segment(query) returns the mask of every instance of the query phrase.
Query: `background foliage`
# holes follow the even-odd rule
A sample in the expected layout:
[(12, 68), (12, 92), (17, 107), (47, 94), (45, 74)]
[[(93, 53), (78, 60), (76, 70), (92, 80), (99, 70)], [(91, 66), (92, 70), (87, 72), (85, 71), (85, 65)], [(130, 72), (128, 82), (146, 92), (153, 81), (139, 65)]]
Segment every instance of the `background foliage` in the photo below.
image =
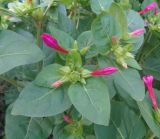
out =
[[(5, 135), (2, 139), (102, 139), (156, 139), (160, 138), (160, 125), (155, 118), (152, 104), (141, 78), (143, 75), (150, 74), (155, 77), (154, 86), (156, 98), (160, 106), (160, 33), (159, 29), (160, 21), (156, 19), (156, 23), (146, 26), (146, 20), (149, 21), (155, 20), (153, 10), (141, 15), (138, 13), (154, 0), (53, 0), (0, 0), (0, 79), (9, 83), (4, 95), (6, 108), (5, 123)], [(83, 78), (77, 77), (77, 73), (83, 74), (84, 70), (91, 71), (103, 68), (109, 66), (113, 66), (118, 68), (118, 72), (111, 75), (106, 76)], [(43, 42), (40, 35), (47, 32), (52, 35), (58, 42), (61, 46), (70, 52), (67, 56), (48, 47)], [(74, 69), (76, 73), (69, 77), (69, 82), (65, 82), (62, 86), (54, 89), (51, 85), (58, 80), (63, 78), (61, 72), (67, 72), (66, 66)], [(145, 33), (135, 37), (131, 37), (130, 33), (138, 29), (145, 29)], [(67, 114), (74, 123), (67, 123), (64, 119)], [(113, 45), (113, 37), (117, 37), (118, 45)], [(160, 3), (157, 0), (157, 8)]]

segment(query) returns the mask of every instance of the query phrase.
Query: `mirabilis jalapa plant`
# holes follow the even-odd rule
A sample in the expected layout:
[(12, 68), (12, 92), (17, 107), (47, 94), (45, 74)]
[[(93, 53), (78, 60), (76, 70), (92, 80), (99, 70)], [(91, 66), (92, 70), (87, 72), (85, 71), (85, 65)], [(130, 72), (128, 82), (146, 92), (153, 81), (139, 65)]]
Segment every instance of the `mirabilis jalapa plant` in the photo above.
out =
[[(109, 139), (148, 139), (160, 138), (160, 95), (159, 86), (160, 82), (159, 65), (160, 54), (159, 49), (159, 18), (158, 5), (156, 1), (136, 1), (138, 5), (137, 8), (134, 0), (121, 0), (93, 0), (87, 1), (76, 0), (72, 1), (58, 0), (24, 0), (22, 1), (14, 0), (10, 2), (3, 0), (0, 6), (0, 13), (1, 17), (0, 24), (1, 31), (0, 32), (0, 78), (10, 83), (12, 87), (7, 90), (6, 103), (10, 104), (6, 113), (6, 122), (5, 131), (7, 139)], [(7, 99), (10, 93), (15, 95), (12, 100)], [(145, 86), (149, 92), (145, 94)], [(152, 84), (154, 78), (154, 84)]]

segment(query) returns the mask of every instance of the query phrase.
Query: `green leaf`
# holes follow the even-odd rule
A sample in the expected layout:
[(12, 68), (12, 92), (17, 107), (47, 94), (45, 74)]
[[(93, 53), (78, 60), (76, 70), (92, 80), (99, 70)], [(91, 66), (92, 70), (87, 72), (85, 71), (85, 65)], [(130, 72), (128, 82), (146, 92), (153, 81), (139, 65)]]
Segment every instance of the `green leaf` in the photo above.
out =
[[(129, 32), (135, 31), (137, 29), (145, 29), (144, 21), (140, 15), (138, 15), (140, 14), (132, 10), (129, 10), (127, 13), (128, 24), (128, 28)], [(132, 50), (135, 54), (139, 48), (140, 48), (143, 43), (144, 39), (144, 35), (142, 35), (132, 38), (133, 48)]]
[(12, 106), (10, 105), (7, 110), (6, 112), (5, 123), (6, 123), (5, 126), (5, 132), (7, 139), (24, 139), (27, 129), (27, 124), (28, 126), (29, 120), (30, 118), (22, 116), (15, 116), (11, 115)]
[[(153, 110), (151, 101), (148, 95), (148, 92), (144, 100), (140, 102), (137, 102), (142, 115), (147, 124), (152, 131), (156, 136), (160, 138), (160, 124), (155, 120)], [(159, 96), (160, 92), (156, 90), (155, 91), (155, 95), (157, 99), (158, 104), (160, 104), (160, 94)]]
[(100, 14), (101, 12), (106, 11), (106, 9), (110, 7), (110, 6), (113, 1), (114, 0), (91, 0), (90, 3), (91, 1), (91, 5), (92, 11), (96, 13), (96, 14)]
[(23, 139), (45, 139), (49, 137), (52, 132), (54, 120), (51, 116), (51, 118), (47, 117), (49, 118), (30, 118), (29, 123), (27, 126), (27, 131), (25, 135), (25, 138)]
[(92, 32), (90, 31), (86, 31), (82, 33), (78, 36), (78, 40), (77, 38), (78, 47), (81, 49), (88, 47), (90, 48), (93, 44), (94, 46)]
[(8, 71), (18, 66), (23, 65), (34, 63), (35, 63), (43, 59), (43, 54), (39, 48), (32, 42), (26, 38), (12, 31), (6, 30), (2, 30), (4, 31), (0, 31), (0, 74), (4, 74), (3, 73)]
[(58, 15), (58, 28), (62, 30), (72, 36), (75, 36), (76, 35), (75, 30), (76, 32), (76, 28), (71, 19), (70, 19), (65, 15), (59, 12)]
[(142, 70), (142, 69), (136, 60), (132, 58), (131, 58), (126, 61), (128, 66), (129, 66), (138, 70)]
[(71, 100), (71, 101), (77, 110), (85, 117), (89, 120), (97, 124), (106, 125), (108, 125), (110, 116), (110, 103), (108, 89), (106, 83), (100, 78), (93, 77), (88, 79), (87, 80), (87, 84), (85, 85), (79, 84), (81, 83), (72, 84), (69, 89), (69, 96)]
[(98, 54), (97, 51), (95, 44), (94, 46), (94, 41), (93, 36), (91, 31), (86, 31), (82, 33), (81, 33), (78, 38), (77, 40), (78, 46), (81, 51), (86, 51), (87, 49), (87, 53), (85, 55), (87, 59), (90, 58), (91, 58), (97, 55)]
[(140, 117), (140, 115), (137, 115), (124, 104), (125, 103), (119, 102), (113, 102), (112, 104), (111, 121), (109, 126), (105, 126), (95, 125), (95, 131), (97, 139), (133, 139), (141, 139), (145, 136), (146, 132), (146, 130), (145, 126)]
[(109, 49), (109, 47), (111, 41), (111, 37), (114, 36), (120, 36), (121, 34), (120, 30), (120, 26), (113, 16), (107, 14), (102, 16), (101, 16), (95, 19), (92, 24), (91, 29), (93, 36), (94, 42), (97, 47), (97, 50), (102, 53), (107, 52), (105, 51)]
[(13, 108), (12, 113), (12, 114), (17, 115), (21, 115), (33, 117), (41, 117), (52, 116), (63, 112), (71, 106), (71, 104), (67, 95), (66, 90), (68, 89), (64, 88), (62, 90), (62, 86), (61, 88), (53, 89), (45, 88), (34, 85), (34, 83), (31, 83), (23, 89), (19, 97), (16, 101)]
[(60, 68), (63, 66), (56, 64), (52, 64), (48, 66), (47, 66), (44, 68), (42, 70), (38, 75), (35, 80), (35, 84), (39, 86), (45, 87), (52, 88), (52, 84), (58, 80), (61, 79), (62, 76), (60, 74)]
[(136, 70), (132, 69), (128, 69), (126, 70), (122, 70), (124, 71), (119, 70), (119, 72), (115, 74), (114, 73), (115, 85), (117, 86), (124, 90), (124, 92), (128, 93), (132, 98), (138, 101), (142, 101), (144, 99), (145, 95), (145, 91), (144, 84), (141, 79), (139, 74)]
[(22, 116), (15, 116), (11, 115), (11, 112), (12, 106), (9, 106), (8, 110), (7, 108), (6, 118), (6, 122), (5, 131), (7, 139), (41, 139), (45, 139), (49, 136), (51, 132), (53, 127), (54, 119), (52, 117), (46, 118), (30, 118)]
[(110, 8), (110, 12), (115, 18), (120, 25), (122, 27), (120, 27), (122, 34), (123, 38), (125, 38), (128, 32), (127, 25), (127, 17), (122, 7), (116, 3), (112, 3), (111, 7)]

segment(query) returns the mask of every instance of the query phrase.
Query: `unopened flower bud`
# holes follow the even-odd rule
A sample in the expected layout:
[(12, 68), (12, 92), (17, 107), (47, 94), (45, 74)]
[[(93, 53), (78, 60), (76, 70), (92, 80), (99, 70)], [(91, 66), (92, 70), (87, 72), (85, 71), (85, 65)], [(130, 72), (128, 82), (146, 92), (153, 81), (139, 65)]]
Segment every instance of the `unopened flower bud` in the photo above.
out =
[(156, 7), (157, 3), (156, 5), (156, 2), (152, 2), (152, 3), (146, 6), (143, 10), (139, 12), (139, 14), (143, 14), (151, 10), (155, 7)]
[(130, 36), (133, 37), (134, 37), (144, 34), (145, 30), (143, 29), (138, 29), (130, 33)]
[(71, 124), (74, 122), (73, 119), (72, 121), (68, 115), (64, 115), (63, 118), (66, 123)]
[(118, 71), (118, 68), (114, 67), (106, 67), (102, 69), (101, 69), (91, 72), (92, 77), (93, 76), (102, 75), (109, 75), (114, 73)]
[(60, 46), (56, 39), (49, 34), (45, 33), (41, 35), (42, 38), (45, 44), (54, 49), (56, 49), (56, 50), (61, 52), (65, 54), (68, 54), (68, 50), (66, 50)]
[(61, 86), (63, 82), (60, 80), (57, 81), (52, 84), (52, 87), (56, 88), (57, 87)]

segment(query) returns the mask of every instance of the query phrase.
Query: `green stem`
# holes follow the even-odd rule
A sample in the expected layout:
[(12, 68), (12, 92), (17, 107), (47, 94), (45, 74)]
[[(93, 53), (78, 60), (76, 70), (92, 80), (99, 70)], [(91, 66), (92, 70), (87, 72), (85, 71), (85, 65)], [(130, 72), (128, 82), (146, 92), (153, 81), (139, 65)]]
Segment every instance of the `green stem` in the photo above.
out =
[(20, 88), (18, 87), (23, 88), (24, 86), (20, 84), (18, 84), (16, 80), (10, 79), (6, 77), (2, 76), (0, 76), (0, 79), (5, 81), (9, 83), (17, 88)]
[(53, 1), (54, 0), (51, 0), (46, 9), (43, 15), (44, 16), (45, 16), (52, 5)]
[(152, 135), (147, 139), (154, 139), (155, 137), (154, 133), (153, 135)]
[[(37, 43), (38, 47), (41, 47), (41, 42), (42, 44), (41, 37), (42, 29), (43, 25), (41, 21), (40, 21), (36, 24), (37, 30)], [(38, 63), (38, 68), (40, 72), (43, 66), (43, 61), (41, 61)]]
[(40, 48), (41, 44), (41, 36), (40, 38), (42, 29), (42, 23), (39, 21), (37, 24), (37, 44)]
[(77, 0), (74, 0), (74, 14), (73, 19), (76, 24), (77, 11), (77, 3), (78, 5)]

